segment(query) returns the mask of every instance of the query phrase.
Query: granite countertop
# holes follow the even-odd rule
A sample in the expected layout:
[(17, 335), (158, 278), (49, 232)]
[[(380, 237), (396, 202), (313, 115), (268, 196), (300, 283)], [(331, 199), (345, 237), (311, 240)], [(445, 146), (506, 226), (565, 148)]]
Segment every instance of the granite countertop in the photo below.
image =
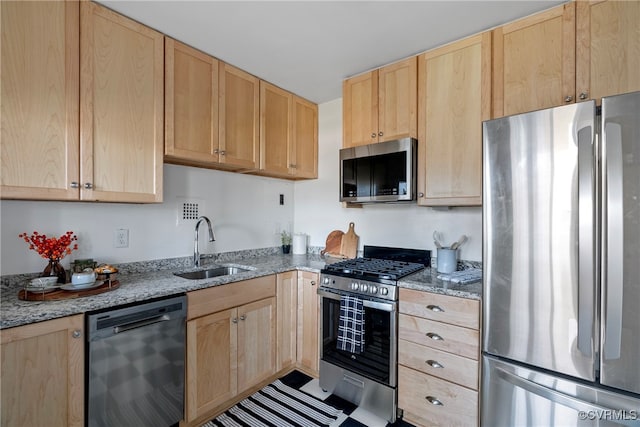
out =
[[(120, 282), (120, 288), (97, 295), (57, 301), (25, 301), (18, 299), (17, 295), (22, 285), (29, 275), (18, 275), (2, 279), (0, 311), (0, 329), (8, 328), (101, 309), (163, 297), (259, 277), (295, 270), (319, 272), (328, 261), (317, 254), (295, 255), (286, 255), (265, 252), (247, 256), (239, 253), (234, 256), (217, 256), (213, 259), (203, 261), (202, 269), (214, 266), (236, 266), (250, 270), (236, 274), (208, 279), (192, 280), (177, 277), (172, 273), (194, 270), (188, 267), (190, 261), (189, 257), (172, 260), (153, 261), (118, 265), (120, 271), (117, 278)], [(455, 285), (440, 281), (431, 273), (432, 269), (428, 268), (399, 281), (399, 286), (414, 289), (472, 299), (481, 299), (481, 284)]]

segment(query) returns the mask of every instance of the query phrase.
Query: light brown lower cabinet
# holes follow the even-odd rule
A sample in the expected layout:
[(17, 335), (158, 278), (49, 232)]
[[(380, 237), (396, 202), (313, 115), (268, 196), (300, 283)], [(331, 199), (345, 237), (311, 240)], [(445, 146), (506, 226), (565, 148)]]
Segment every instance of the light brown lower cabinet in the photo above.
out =
[(84, 333), (83, 314), (1, 330), (1, 425), (6, 427), (23, 426), (84, 426)]
[(186, 402), (185, 417), (188, 424), (198, 421), (206, 421), (208, 414), (212, 415), (226, 402), (231, 400), (239, 394), (275, 374), (276, 370), (276, 277), (272, 275), (205, 289), (188, 293), (187, 349), (186, 384)]
[(399, 299), (398, 404), (405, 420), (417, 426), (478, 426), (479, 351), (479, 333), (480, 301), (435, 294), (402, 288)]

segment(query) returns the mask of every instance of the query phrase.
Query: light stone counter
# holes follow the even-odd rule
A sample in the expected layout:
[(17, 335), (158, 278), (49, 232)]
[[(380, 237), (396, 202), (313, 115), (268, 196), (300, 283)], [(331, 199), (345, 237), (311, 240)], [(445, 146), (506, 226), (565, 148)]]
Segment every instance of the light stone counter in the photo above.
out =
[[(178, 277), (172, 273), (195, 270), (187, 267), (191, 261), (190, 257), (116, 265), (120, 271), (117, 276), (121, 286), (117, 289), (97, 295), (59, 301), (25, 301), (18, 299), (17, 294), (25, 281), (38, 275), (31, 274), (7, 276), (2, 277), (0, 292), (0, 329), (8, 328), (56, 318), (138, 302), (155, 298), (181, 294), (191, 291), (294, 270), (318, 272), (330, 261), (315, 253), (304, 255), (281, 255), (276, 247), (251, 251), (246, 251), (216, 255), (211, 259), (204, 259), (202, 269), (214, 266), (236, 266), (251, 270), (233, 275), (199, 280), (191, 280)], [(431, 269), (426, 269), (400, 281), (398, 286), (465, 298), (480, 299), (481, 286), (477, 284), (455, 286), (440, 281), (431, 275)]]

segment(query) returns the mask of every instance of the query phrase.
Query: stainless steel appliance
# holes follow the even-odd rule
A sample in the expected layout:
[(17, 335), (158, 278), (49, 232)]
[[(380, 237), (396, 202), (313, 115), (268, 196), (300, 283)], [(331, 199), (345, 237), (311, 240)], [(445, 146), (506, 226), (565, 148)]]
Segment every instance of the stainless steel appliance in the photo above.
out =
[(186, 298), (184, 295), (111, 310), (87, 314), (87, 358), (88, 368), (86, 425), (99, 427), (124, 426), (169, 426), (177, 424), (184, 416), (184, 375)]
[(342, 149), (340, 151), (340, 201), (361, 203), (384, 202), (399, 202), (416, 200), (417, 140), (410, 138), (403, 139)]
[[(328, 264), (321, 272), (319, 293), (321, 306), (319, 383), (321, 388), (339, 396), (391, 422), (397, 419), (397, 314), (398, 299), (397, 280), (423, 269), (430, 264), (430, 251), (372, 246), (364, 246), (364, 257)], [(342, 296), (356, 296), (362, 300), (364, 313), (365, 346), (363, 352), (357, 354), (337, 349), (340, 319), (340, 304)]]
[(483, 225), (484, 229), (483, 358), (481, 418), (484, 426), (578, 426), (640, 425), (640, 235), (640, 92), (603, 98), (601, 108), (591, 101), (488, 121), (483, 124), (484, 164), (484, 183)]

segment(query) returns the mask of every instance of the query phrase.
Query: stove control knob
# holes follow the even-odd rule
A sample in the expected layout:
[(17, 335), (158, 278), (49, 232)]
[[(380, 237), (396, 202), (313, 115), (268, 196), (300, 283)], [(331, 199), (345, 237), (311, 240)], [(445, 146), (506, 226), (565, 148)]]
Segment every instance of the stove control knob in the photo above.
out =
[(374, 285), (371, 285), (369, 289), (372, 294), (376, 294), (378, 292), (378, 288)]
[(380, 291), (381, 294), (384, 295), (388, 295), (388, 289), (386, 288), (381, 288)]
[(361, 289), (363, 292), (367, 292), (368, 290), (368, 286), (367, 284), (363, 284), (361, 285)]
[(323, 280), (323, 284), (327, 285), (328, 284), (330, 283), (330, 278), (328, 277), (324, 277)]
[(359, 284), (356, 282), (352, 282), (351, 285), (351, 289), (354, 290), (358, 290), (359, 288)]

